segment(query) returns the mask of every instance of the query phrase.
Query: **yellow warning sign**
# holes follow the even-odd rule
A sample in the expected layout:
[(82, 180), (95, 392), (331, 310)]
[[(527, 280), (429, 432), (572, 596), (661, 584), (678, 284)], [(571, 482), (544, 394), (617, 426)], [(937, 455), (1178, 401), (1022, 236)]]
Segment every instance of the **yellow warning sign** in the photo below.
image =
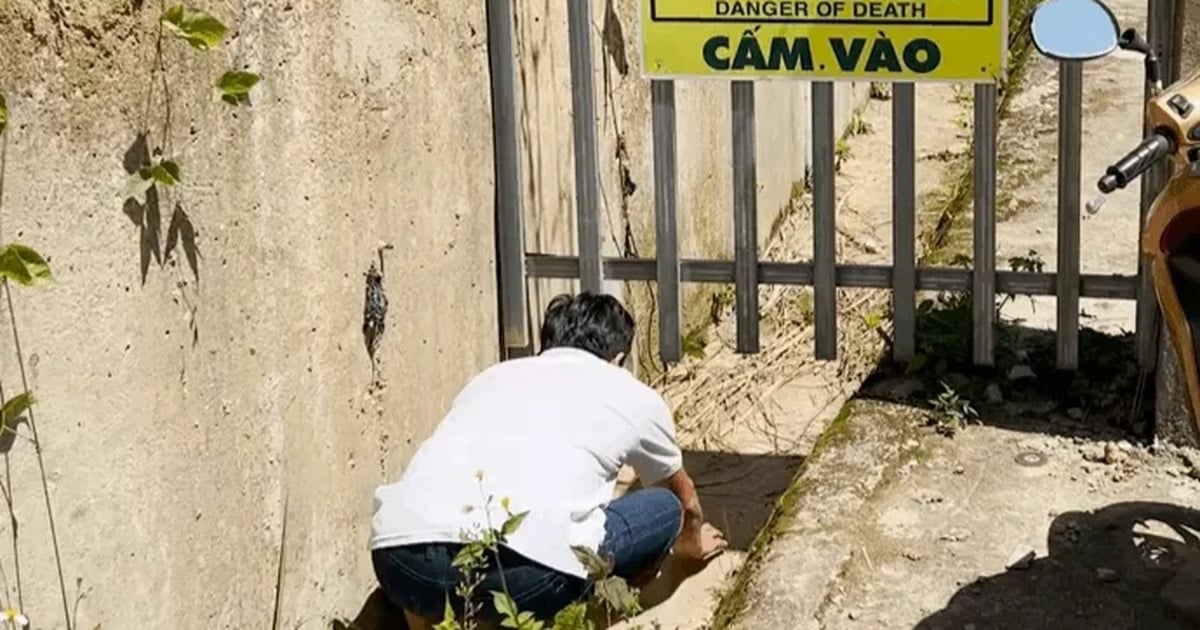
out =
[(1002, 75), (1007, 53), (1007, 0), (642, 0), (643, 65), (646, 75), (657, 78), (702, 77), (828, 79), (861, 79), (885, 81), (944, 81), (993, 82)]

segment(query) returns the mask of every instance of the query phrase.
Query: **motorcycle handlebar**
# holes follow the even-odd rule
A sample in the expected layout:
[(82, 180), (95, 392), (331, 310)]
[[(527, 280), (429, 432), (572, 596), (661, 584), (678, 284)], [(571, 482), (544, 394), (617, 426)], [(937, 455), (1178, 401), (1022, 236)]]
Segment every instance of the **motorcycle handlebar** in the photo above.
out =
[(1131, 182), (1145, 172), (1159, 160), (1172, 153), (1176, 150), (1174, 138), (1162, 131), (1156, 131), (1146, 138), (1133, 150), (1117, 162), (1107, 168), (1105, 175), (1098, 181), (1098, 187), (1101, 192), (1107, 194), (1119, 189), (1123, 189)]

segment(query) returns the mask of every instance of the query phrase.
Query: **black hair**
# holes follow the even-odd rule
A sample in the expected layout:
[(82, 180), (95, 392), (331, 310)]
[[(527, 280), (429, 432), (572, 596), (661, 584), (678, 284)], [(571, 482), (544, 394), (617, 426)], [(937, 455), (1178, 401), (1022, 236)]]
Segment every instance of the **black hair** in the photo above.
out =
[(559, 347), (571, 347), (587, 351), (607, 361), (611, 361), (622, 354), (629, 356), (631, 349), (636, 325), (632, 316), (617, 299), (609, 295), (584, 292), (577, 295), (562, 294), (555, 297), (548, 303), (540, 333), (541, 351)]

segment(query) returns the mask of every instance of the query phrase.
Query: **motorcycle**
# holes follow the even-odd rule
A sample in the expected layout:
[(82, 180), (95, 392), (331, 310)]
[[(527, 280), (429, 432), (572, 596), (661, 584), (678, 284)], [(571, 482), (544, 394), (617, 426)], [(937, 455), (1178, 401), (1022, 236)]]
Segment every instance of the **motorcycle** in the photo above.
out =
[(1143, 54), (1150, 97), (1145, 104), (1146, 127), (1152, 131), (1138, 146), (1108, 168), (1097, 182), (1098, 196), (1087, 204), (1087, 212), (1094, 213), (1102, 206), (1107, 195), (1129, 185), (1161, 161), (1171, 161), (1170, 178), (1151, 205), (1140, 239), (1140, 251), (1148, 266), (1159, 310), (1182, 367), (1191, 419), (1200, 432), (1200, 71), (1163, 88), (1158, 60), (1148, 43), (1132, 28), (1121, 32), (1115, 15), (1099, 0), (1048, 0), (1035, 8), (1029, 27), (1036, 50), (1049, 58), (1067, 61), (1085, 61), (1103, 57), (1119, 49)]

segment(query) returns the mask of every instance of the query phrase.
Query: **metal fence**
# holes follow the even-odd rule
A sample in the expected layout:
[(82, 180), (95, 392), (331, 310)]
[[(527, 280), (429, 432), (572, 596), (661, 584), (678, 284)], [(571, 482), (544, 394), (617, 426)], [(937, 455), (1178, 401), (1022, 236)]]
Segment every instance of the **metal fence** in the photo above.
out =
[[(527, 278), (579, 278), (582, 290), (599, 291), (604, 280), (656, 281), (660, 352), (666, 363), (681, 359), (681, 284), (686, 283), (731, 283), (735, 286), (736, 346), (739, 353), (759, 351), (759, 285), (811, 285), (813, 293), (816, 359), (829, 361), (837, 358), (837, 288), (891, 289), (894, 359), (907, 362), (916, 352), (916, 291), (958, 291), (972, 294), (974, 363), (992, 366), (995, 352), (996, 293), (1057, 296), (1057, 365), (1066, 371), (1079, 367), (1080, 297), (1137, 300), (1136, 346), (1141, 367), (1153, 368), (1157, 343), (1157, 308), (1139, 255), (1139, 276), (1080, 274), (1082, 63), (1062, 62), (1059, 69), (1058, 213), (1057, 270), (1053, 274), (996, 270), (997, 85), (974, 85), (973, 192), (973, 269), (916, 267), (915, 130), (915, 85), (906, 82), (893, 84), (893, 260), (891, 266), (838, 264), (836, 253), (834, 83), (811, 83), (813, 238), (812, 263), (759, 261), (757, 249), (755, 94), (752, 81), (731, 80), (734, 260), (681, 260), (678, 252), (675, 82), (655, 79), (651, 83), (654, 193), (656, 218), (657, 259), (601, 257), (598, 163), (589, 1), (569, 0), (568, 13), (579, 256), (525, 252), (521, 203), (512, 0), (488, 0), (496, 175), (496, 243), (502, 345), (513, 348), (528, 346)], [(1175, 0), (1149, 0), (1148, 39), (1163, 59), (1165, 79), (1175, 80), (1173, 21)], [(1142, 217), (1165, 180), (1166, 170), (1157, 169), (1142, 183)], [(1137, 247), (1138, 234), (1129, 234), (1130, 247)]]

